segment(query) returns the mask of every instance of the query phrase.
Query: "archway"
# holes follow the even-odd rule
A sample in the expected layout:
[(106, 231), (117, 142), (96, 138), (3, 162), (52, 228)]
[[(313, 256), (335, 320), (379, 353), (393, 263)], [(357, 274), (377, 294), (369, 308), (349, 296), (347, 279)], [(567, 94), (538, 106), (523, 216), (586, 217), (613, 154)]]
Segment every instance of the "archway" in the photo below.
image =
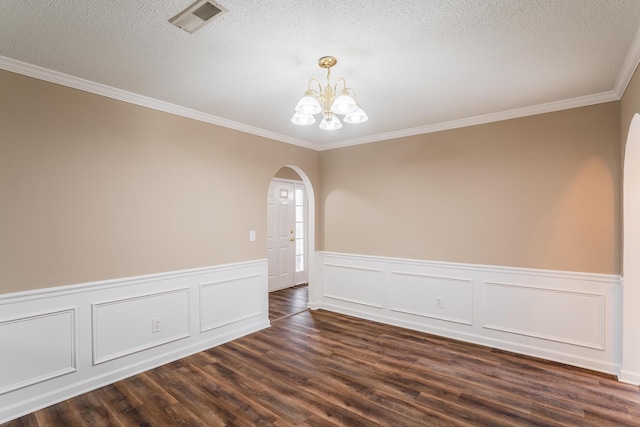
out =
[(619, 381), (639, 385), (640, 381), (640, 115), (636, 113), (633, 118), (629, 129), (625, 151), (623, 175), (623, 241), (623, 303), (622, 330), (623, 334), (622, 363)]
[(300, 167), (293, 165), (285, 165), (274, 174), (274, 178), (277, 178), (279, 172), (286, 168), (292, 169), (302, 182), (304, 189), (307, 206), (305, 217), (306, 229), (305, 233), (306, 245), (306, 252), (307, 264), (306, 262), (308, 289), (309, 294), (308, 303), (308, 307), (312, 309), (317, 308), (317, 303), (318, 299), (316, 295), (317, 291), (315, 256), (315, 241), (316, 223), (315, 214), (316, 210), (315, 201), (315, 193), (311, 181), (306, 173)]

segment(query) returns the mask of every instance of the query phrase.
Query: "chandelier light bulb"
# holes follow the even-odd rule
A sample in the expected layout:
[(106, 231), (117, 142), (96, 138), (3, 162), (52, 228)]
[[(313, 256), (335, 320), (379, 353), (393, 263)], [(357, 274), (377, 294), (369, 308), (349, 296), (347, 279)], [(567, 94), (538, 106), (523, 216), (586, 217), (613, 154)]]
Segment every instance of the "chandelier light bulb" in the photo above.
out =
[(348, 93), (347, 89), (343, 89), (338, 97), (336, 98), (331, 107), (331, 111), (337, 114), (348, 114), (354, 112), (358, 107), (354, 99)]
[(323, 119), (319, 125), (320, 129), (330, 131), (337, 130), (341, 128), (342, 128), (342, 124), (338, 118), (334, 115), (330, 113), (328, 113)]
[(345, 115), (344, 119), (343, 119), (345, 123), (352, 124), (358, 124), (366, 122), (368, 118), (367, 114), (362, 109), (358, 107), (355, 111), (346, 115)]
[(307, 114), (296, 112), (293, 116), (291, 120), (291, 122), (297, 125), (304, 126), (313, 125), (316, 121), (315, 117), (311, 114)]
[[(345, 78), (339, 78), (332, 87), (330, 80), (331, 69), (337, 62), (336, 58), (329, 56), (324, 56), (317, 63), (322, 68), (327, 69), (327, 85), (323, 88), (319, 81), (314, 78), (310, 79), (307, 90), (302, 98), (295, 107), (295, 113), (291, 119), (292, 124), (303, 126), (308, 126), (316, 123), (315, 114), (323, 113), (323, 118), (319, 126), (323, 130), (337, 130), (342, 128), (342, 123), (335, 114), (344, 115), (345, 124), (358, 124), (366, 122), (368, 118), (365, 112), (358, 106), (354, 91), (346, 86)], [(338, 84), (343, 88), (338, 92)], [(314, 88), (317, 83), (317, 90)], [(311, 89), (313, 83), (314, 89)]]
[(317, 114), (322, 112), (322, 108), (313, 91), (308, 90), (303, 97), (296, 106), (295, 111), (299, 113), (306, 114)]

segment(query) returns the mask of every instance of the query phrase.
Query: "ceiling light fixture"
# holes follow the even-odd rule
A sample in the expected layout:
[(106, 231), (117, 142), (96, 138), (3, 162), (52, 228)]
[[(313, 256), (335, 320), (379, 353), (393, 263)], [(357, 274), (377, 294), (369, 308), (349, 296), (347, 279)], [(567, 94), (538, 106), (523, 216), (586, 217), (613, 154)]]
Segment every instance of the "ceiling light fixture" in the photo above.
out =
[[(343, 121), (349, 124), (359, 124), (367, 121), (368, 117), (356, 102), (356, 96), (354, 91), (346, 86), (345, 78), (340, 77), (332, 88), (330, 82), (330, 70), (337, 62), (336, 58), (328, 55), (319, 59), (318, 63), (320, 67), (327, 69), (327, 83), (325, 89), (315, 78), (309, 79), (308, 88), (303, 97), (296, 105), (294, 114), (291, 120), (293, 124), (304, 126), (313, 125), (316, 121), (315, 114), (322, 113), (323, 117), (319, 127), (324, 130), (337, 130), (341, 128), (342, 124), (336, 115), (344, 115)], [(311, 88), (313, 81), (319, 86), (317, 91)], [(338, 92), (338, 84), (342, 80), (343, 88)]]

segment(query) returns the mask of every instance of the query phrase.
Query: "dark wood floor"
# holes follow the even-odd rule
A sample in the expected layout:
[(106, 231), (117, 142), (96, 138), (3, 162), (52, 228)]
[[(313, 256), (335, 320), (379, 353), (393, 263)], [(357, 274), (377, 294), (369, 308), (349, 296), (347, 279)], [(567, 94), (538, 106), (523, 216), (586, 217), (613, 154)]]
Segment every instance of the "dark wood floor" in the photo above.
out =
[(442, 426), (472, 425), (477, 426), (640, 426), (640, 392), (638, 388), (620, 383), (610, 376), (550, 362), (322, 311), (306, 311), (281, 317), (268, 329), (146, 372), (31, 414), (8, 424), (12, 426), (156, 426), (181, 425), (206, 426)]
[(307, 284), (304, 284), (269, 293), (269, 319), (272, 323), (279, 320), (306, 310), (308, 303), (308, 288)]

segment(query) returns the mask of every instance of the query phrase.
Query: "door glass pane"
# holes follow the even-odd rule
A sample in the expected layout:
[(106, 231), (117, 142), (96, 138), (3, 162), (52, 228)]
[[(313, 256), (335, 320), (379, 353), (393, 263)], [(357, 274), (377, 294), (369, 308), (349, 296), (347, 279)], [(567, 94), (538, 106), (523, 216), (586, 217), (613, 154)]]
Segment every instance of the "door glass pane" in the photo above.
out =
[(304, 251), (305, 253), (305, 222), (305, 195), (304, 186), (300, 184), (295, 184), (294, 189), (295, 219), (295, 236), (296, 240), (295, 245), (295, 269), (297, 273), (305, 271), (305, 265), (306, 261)]

